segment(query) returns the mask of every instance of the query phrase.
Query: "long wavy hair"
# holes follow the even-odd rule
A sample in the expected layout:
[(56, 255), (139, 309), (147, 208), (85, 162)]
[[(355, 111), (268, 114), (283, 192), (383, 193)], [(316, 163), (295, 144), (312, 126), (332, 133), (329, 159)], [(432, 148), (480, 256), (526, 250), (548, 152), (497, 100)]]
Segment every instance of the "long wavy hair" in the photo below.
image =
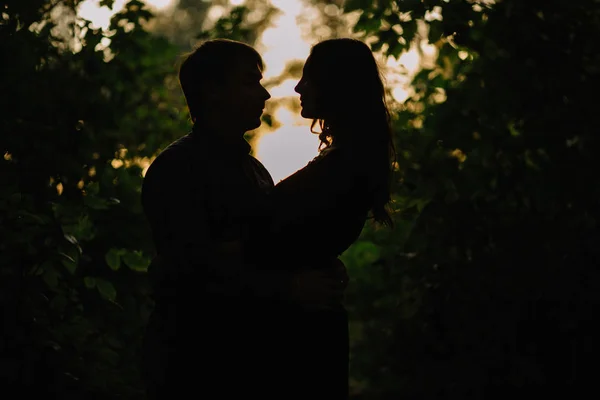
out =
[[(317, 94), (317, 106), (320, 111), (320, 118), (314, 120), (311, 129), (314, 133), (319, 133), (321, 151), (335, 145), (351, 146), (356, 150), (356, 154), (366, 162), (363, 164), (370, 186), (372, 218), (379, 223), (389, 226), (394, 225), (389, 210), (392, 173), (392, 164), (395, 160), (395, 153), (390, 124), (390, 115), (385, 98), (385, 88), (380, 70), (371, 50), (366, 44), (358, 40), (347, 38), (337, 38), (323, 41), (313, 46), (303, 73), (315, 87)], [(315, 132), (314, 128), (318, 123), (321, 132)]]

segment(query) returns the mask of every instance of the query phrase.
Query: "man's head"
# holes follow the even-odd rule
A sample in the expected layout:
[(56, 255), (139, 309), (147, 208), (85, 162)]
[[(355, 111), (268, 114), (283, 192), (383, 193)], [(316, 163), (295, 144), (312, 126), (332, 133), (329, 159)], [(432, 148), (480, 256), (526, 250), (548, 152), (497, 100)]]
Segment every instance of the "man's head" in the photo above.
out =
[(179, 72), (179, 78), (193, 121), (221, 128), (225, 131), (242, 133), (260, 126), (260, 119), (265, 102), (271, 96), (259, 82), (262, 78), (263, 62), (261, 57), (255, 49), (241, 42), (223, 39), (216, 39), (204, 42), (185, 58)]

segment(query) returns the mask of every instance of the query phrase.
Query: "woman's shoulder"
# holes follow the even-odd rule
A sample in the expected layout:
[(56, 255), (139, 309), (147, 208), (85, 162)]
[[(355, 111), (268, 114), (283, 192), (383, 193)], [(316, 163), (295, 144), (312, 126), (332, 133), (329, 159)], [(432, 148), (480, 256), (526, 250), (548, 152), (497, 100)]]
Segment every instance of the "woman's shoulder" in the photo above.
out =
[(363, 168), (361, 166), (364, 162), (360, 155), (348, 148), (331, 146), (324, 149), (305, 166), (275, 185), (280, 189), (289, 188), (308, 190), (326, 187), (330, 191), (351, 186), (353, 187), (362, 182), (362, 172)]
[(338, 163), (351, 160), (351, 150), (342, 147), (330, 146), (320, 151), (318, 155), (311, 160), (307, 165), (312, 165), (324, 163)]
[(356, 149), (348, 147), (336, 147), (332, 146), (323, 150), (312, 160), (308, 163), (307, 167), (311, 167), (320, 170), (320, 172), (326, 172), (343, 171), (344, 176), (351, 176), (357, 178), (361, 176), (367, 166), (365, 157)]
[(339, 188), (341, 189), (351, 187), (360, 186), (362, 181), (363, 169), (362, 165), (364, 161), (358, 153), (349, 148), (331, 146), (325, 149), (306, 166), (306, 176), (311, 176), (315, 179), (327, 185), (331, 185), (330, 189)]

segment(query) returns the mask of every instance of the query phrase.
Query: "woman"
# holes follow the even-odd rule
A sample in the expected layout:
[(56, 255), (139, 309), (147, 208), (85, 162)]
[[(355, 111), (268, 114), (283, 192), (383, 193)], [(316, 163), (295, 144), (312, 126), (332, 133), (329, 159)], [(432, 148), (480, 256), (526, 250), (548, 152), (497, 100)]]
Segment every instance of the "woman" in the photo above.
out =
[[(290, 268), (303, 268), (306, 264), (329, 269), (331, 264), (319, 261), (337, 257), (358, 238), (366, 220), (369, 216), (377, 222), (388, 226), (393, 224), (387, 209), (390, 198), (390, 184), (392, 160), (394, 151), (382, 80), (373, 54), (367, 45), (355, 39), (333, 39), (321, 42), (314, 46), (305, 64), (302, 77), (295, 89), (300, 95), (303, 117), (313, 119), (312, 129), (317, 123), (321, 129), (319, 136), (321, 140), (320, 154), (305, 167), (276, 185), (270, 197), (273, 212), (270, 226), (269, 247), (276, 249), (272, 260), (295, 259)], [(278, 321), (287, 320), (285, 337), (296, 345), (284, 344), (286, 350), (292, 348), (281, 362), (289, 368), (295, 398), (326, 399), (346, 399), (348, 395), (348, 323), (345, 309), (339, 300), (327, 308), (309, 309), (290, 306)]]

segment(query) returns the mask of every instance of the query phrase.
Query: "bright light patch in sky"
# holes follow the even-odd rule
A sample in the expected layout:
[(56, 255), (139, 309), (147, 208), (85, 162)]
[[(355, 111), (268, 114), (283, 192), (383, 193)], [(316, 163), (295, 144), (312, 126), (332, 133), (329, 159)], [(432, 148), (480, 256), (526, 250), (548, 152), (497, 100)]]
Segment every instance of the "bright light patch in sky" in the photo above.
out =
[[(107, 29), (110, 23), (110, 18), (117, 12), (122, 9), (124, 5), (129, 1), (127, 0), (115, 0), (112, 10), (107, 7), (99, 7), (99, 0), (86, 0), (79, 5), (79, 15), (84, 18), (91, 21), (93, 26), (97, 28)], [(172, 5), (174, 0), (145, 0), (145, 3), (151, 8), (158, 10), (164, 9)]]
[(280, 97), (294, 96), (298, 96), (294, 90), (295, 86), (298, 84), (298, 80), (294, 79), (285, 79), (281, 84), (268, 90), (273, 98)]
[(208, 18), (212, 21), (216, 21), (223, 16), (226, 12), (226, 11), (225, 7), (217, 5), (212, 7), (208, 10)]
[(261, 53), (265, 61), (266, 67), (265, 74), (265, 78), (276, 76), (282, 73), (287, 63), (294, 59), (298, 59), (305, 60), (310, 51), (310, 44), (304, 41), (302, 38), (300, 29), (296, 22), (297, 17), (302, 13), (305, 8), (301, 0), (272, 0), (272, 4), (281, 10), (279, 15), (275, 17), (271, 27), (267, 28), (262, 35), (258, 49)]
[(166, 8), (172, 4), (173, 0), (151, 0), (146, 2), (157, 9), (162, 9)]
[(310, 133), (310, 121), (303, 119), (302, 117), (281, 106), (277, 111), (275, 117), (282, 123), (282, 127), (273, 133), (267, 133), (263, 135), (255, 146), (257, 149), (257, 156), (269, 171), (276, 183), (285, 178), (306, 165), (308, 161), (314, 157), (317, 153), (319, 140), (318, 135)]
[[(257, 156), (269, 171), (276, 182), (288, 176), (305, 165), (318, 154), (319, 141), (317, 135), (310, 133), (311, 120), (306, 120), (281, 106), (275, 114), (275, 118), (282, 125), (274, 132), (263, 134), (254, 144)], [(267, 28), (263, 34), (258, 49), (261, 53), (266, 64), (265, 78), (277, 76), (283, 72), (287, 63), (293, 60), (304, 60), (309, 56), (311, 43), (302, 40), (302, 32), (296, 21), (299, 16), (306, 11), (306, 7), (301, 0), (272, 0), (272, 4), (281, 10), (280, 14), (275, 17), (271, 27)], [(299, 97), (293, 90), (297, 83), (296, 79), (286, 79), (278, 86), (269, 89), (272, 97)]]

